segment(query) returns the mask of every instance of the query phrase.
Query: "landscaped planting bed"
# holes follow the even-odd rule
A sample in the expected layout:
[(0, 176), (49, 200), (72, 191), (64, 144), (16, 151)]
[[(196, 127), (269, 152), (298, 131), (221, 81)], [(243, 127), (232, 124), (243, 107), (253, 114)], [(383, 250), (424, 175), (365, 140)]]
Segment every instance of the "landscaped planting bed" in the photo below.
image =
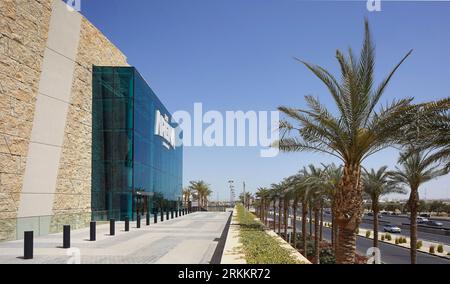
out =
[(237, 216), (240, 227), (240, 240), (243, 245), (243, 251), (248, 264), (295, 264), (300, 262), (295, 259), (288, 250), (280, 246), (280, 242), (266, 233), (263, 226), (259, 221), (255, 220), (255, 216), (244, 209), (243, 205), (237, 205)]

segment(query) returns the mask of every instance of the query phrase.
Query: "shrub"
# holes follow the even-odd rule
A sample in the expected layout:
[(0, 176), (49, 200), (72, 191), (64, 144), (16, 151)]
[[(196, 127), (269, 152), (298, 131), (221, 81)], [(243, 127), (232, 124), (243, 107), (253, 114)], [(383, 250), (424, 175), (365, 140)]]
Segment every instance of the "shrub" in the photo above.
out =
[(381, 241), (384, 241), (385, 240), (385, 236), (383, 235), (381, 235)]
[(368, 238), (370, 238), (371, 234), (371, 231), (367, 230), (369, 231), (366, 231), (365, 237)]
[(256, 221), (254, 215), (246, 211), (242, 205), (237, 205), (237, 216), (240, 226), (239, 233), (243, 247), (243, 249), (247, 263), (252, 264), (289, 264), (298, 263), (298, 261), (293, 258), (288, 250), (280, 246), (279, 242), (264, 231), (264, 227), (260, 222)]
[(400, 242), (400, 238), (395, 238), (395, 244), (399, 244)]
[(392, 236), (388, 233), (386, 233), (385, 236), (386, 240), (391, 241), (392, 240)]
[(407, 244), (408, 242), (406, 238), (407, 237), (402, 237), (402, 243)]
[(438, 245), (437, 250), (437, 252), (442, 253), (444, 252), (443, 245), (439, 244), (441, 245)]
[(421, 249), (423, 245), (422, 241), (417, 241), (416, 247), (417, 249)]
[(430, 246), (429, 249), (429, 253), (434, 254), (435, 252), (435, 246)]
[(335, 264), (336, 262), (334, 251), (333, 252), (332, 248), (324, 248), (320, 250), (320, 264)]

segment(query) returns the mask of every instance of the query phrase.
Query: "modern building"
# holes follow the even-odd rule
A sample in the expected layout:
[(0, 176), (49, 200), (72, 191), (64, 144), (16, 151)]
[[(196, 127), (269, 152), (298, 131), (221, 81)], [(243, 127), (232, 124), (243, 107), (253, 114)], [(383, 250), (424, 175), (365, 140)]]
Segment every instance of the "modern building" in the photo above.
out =
[(62, 0), (16, 0), (0, 2), (0, 240), (21, 239), (24, 230), (32, 230), (38, 235), (60, 231), (65, 223), (75, 228), (85, 227), (92, 218), (98, 219), (135, 214), (139, 210), (144, 212), (157, 206), (174, 206), (176, 201), (181, 197), (182, 149), (174, 143), (173, 124), (169, 123), (170, 115), (136, 70), (128, 65), (126, 56), (86, 19), (76, 11), (70, 10)]
[(134, 217), (137, 213), (152, 212), (156, 208), (176, 208), (181, 204), (182, 170), (182, 148), (176, 145), (177, 138), (176, 125), (170, 125), (171, 115), (134, 67), (93, 67), (93, 92), (92, 193), (92, 211), (95, 219)]

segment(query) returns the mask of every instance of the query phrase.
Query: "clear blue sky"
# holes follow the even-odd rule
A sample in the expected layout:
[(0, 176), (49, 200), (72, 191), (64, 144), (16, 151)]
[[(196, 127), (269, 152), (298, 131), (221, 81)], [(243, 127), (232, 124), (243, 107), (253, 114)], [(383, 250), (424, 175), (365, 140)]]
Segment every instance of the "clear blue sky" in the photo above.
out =
[[(330, 1), (230, 0), (121, 0), (83, 0), (82, 13), (128, 56), (129, 63), (137, 68), (170, 111), (183, 110), (193, 111), (193, 102), (202, 102), (205, 110), (274, 110), (280, 105), (304, 107), (303, 95), (314, 94), (327, 104), (331, 103), (329, 96), (322, 84), (307, 70), (291, 58), (295, 56), (323, 66), (337, 74), (338, 68), (334, 55), (337, 48), (345, 50), (350, 45), (356, 52), (361, 46), (364, 16), (369, 18), (377, 50), (377, 80), (381, 80), (409, 49), (414, 49), (413, 54), (397, 73), (385, 95), (384, 102), (407, 96), (414, 96), (417, 102), (450, 96), (450, 2), (401, 2), (382, 1), (383, 12), (368, 13), (365, 1), (334, 2)], [(305, 164), (335, 161), (331, 157), (315, 154), (282, 154), (276, 158), (260, 158), (258, 148), (186, 148), (184, 158), (184, 184), (191, 180), (202, 179), (209, 183), (215, 192), (213, 198), (229, 199), (227, 180), (234, 179), (240, 193), (242, 181), (246, 181), (247, 189), (254, 191), (256, 187), (268, 185), (296, 172)], [(450, 175), (425, 185), (421, 191), (421, 197), (434, 198), (450, 198)], [(399, 155), (393, 150), (388, 150), (373, 157), (365, 163), (365, 167), (394, 166)]]

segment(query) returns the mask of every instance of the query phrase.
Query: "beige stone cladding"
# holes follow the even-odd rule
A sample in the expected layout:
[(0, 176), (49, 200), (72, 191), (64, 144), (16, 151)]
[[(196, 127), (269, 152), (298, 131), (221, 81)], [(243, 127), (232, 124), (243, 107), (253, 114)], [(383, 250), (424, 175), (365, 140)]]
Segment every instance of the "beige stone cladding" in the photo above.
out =
[(23, 180), (27, 153), (30, 140), (42, 62), (47, 39), (51, 10), (51, 0), (32, 1), (28, 0), (0, 0), (0, 7), (0, 240), (16, 239), (16, 220)]
[[(20, 238), (21, 226), (17, 221), (19, 209), (25, 202), (20, 197), (25, 195), (23, 190), (32, 132), (34, 127), (38, 96), (45, 98), (45, 94), (39, 94), (45, 52), (52, 54), (58, 52), (49, 48), (56, 42), (49, 43), (49, 29), (52, 16), (52, 8), (57, 0), (0, 0), (0, 241)], [(31, 221), (25, 220), (26, 225), (36, 226), (36, 236), (40, 233), (60, 231), (63, 224), (70, 224), (76, 228), (84, 226), (90, 221), (91, 199), (91, 145), (92, 65), (119, 66), (127, 66), (126, 57), (96, 28), (87, 19), (82, 18), (80, 32), (73, 73), (72, 83), (65, 122), (61, 151), (54, 190), (49, 190), (48, 195), (53, 195), (51, 213), (54, 217), (34, 215), (32, 206), (26, 206), (23, 215)], [(49, 75), (48, 65), (45, 74)], [(31, 194), (26, 193), (29, 199)]]
[(104, 35), (87, 20), (83, 18), (79, 46), (77, 55), (70, 103), (66, 123), (62, 153), (59, 169), (53, 209), (54, 216), (51, 225), (51, 231), (60, 231), (63, 223), (70, 224), (76, 228), (87, 226), (90, 220), (91, 204), (91, 157), (92, 133), (91, 129), (92, 123), (92, 65), (115, 66), (128, 66), (126, 58)]

